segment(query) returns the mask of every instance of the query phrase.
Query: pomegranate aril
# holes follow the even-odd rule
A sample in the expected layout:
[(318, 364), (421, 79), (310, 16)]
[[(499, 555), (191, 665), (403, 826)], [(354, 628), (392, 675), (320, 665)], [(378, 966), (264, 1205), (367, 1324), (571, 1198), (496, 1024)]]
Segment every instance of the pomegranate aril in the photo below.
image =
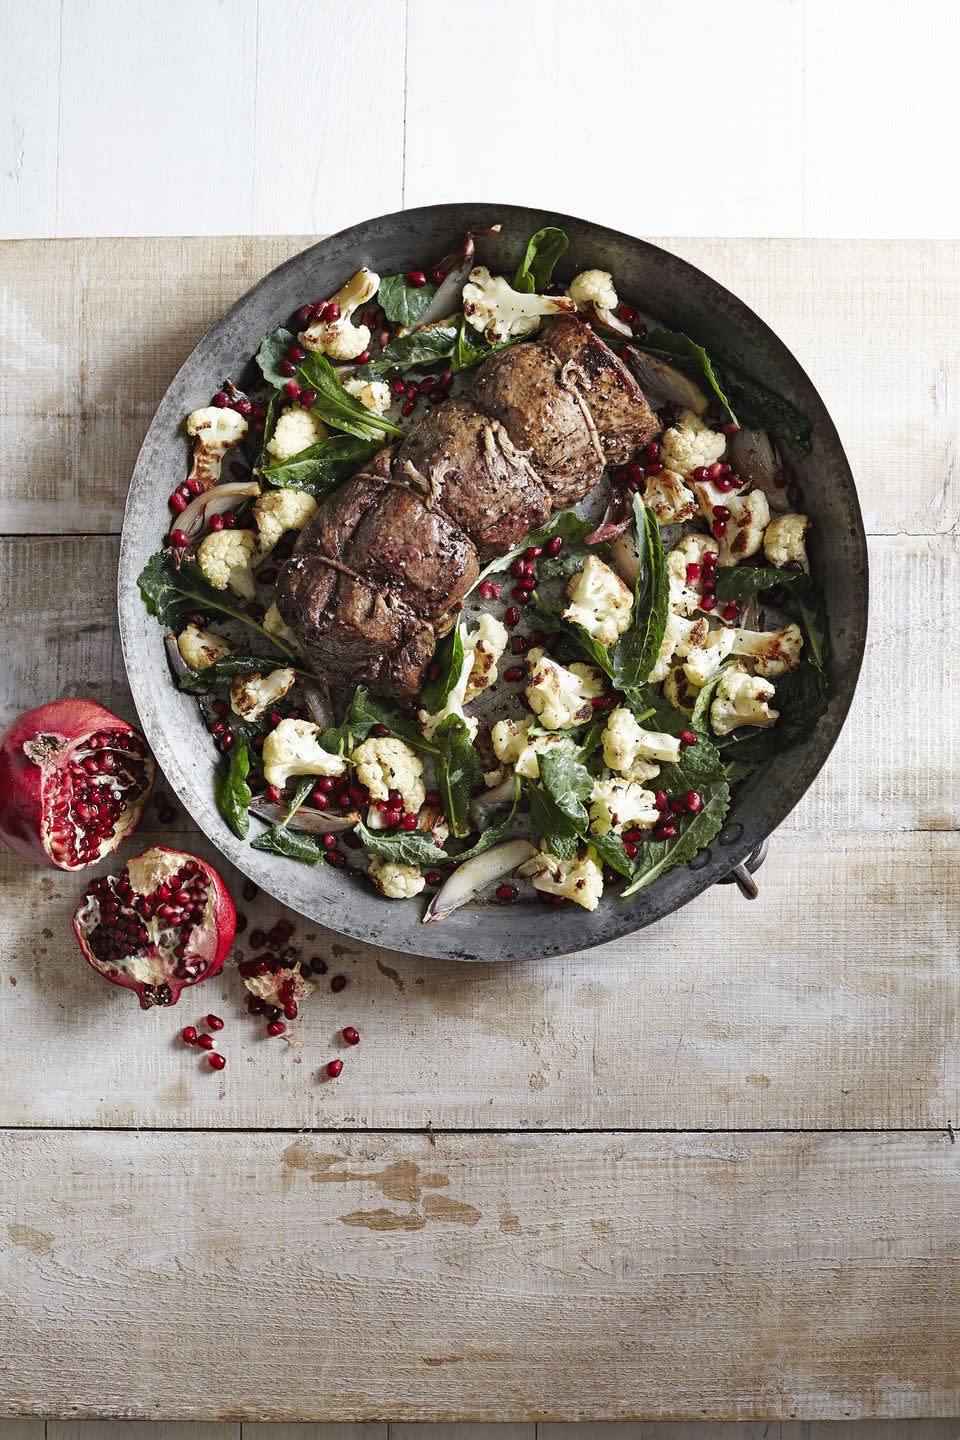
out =
[(689, 729), (685, 729), (680, 732), (679, 737), (682, 745), (689, 746), (695, 746), (698, 742), (698, 737), (694, 731)]
[(336, 975), (331, 979), (330, 988), (333, 993), (339, 993), (347, 986), (347, 978), (342, 975)]
[(515, 682), (521, 680), (524, 675), (524, 668), (519, 665), (513, 665), (504, 670), (504, 680), (511, 682)]
[(266, 1028), (268, 1036), (275, 1037), (282, 1035), (286, 1032), (286, 1026), (282, 1021), (276, 1020), (269, 1022)]
[(555, 536), (548, 541), (544, 547), (546, 554), (553, 557), (557, 556), (561, 551), (563, 547), (563, 539), (559, 536)]
[(688, 811), (693, 814), (698, 813), (703, 807), (703, 800), (701, 794), (696, 791), (692, 790), (687, 792), (684, 798), (684, 802)]
[(504, 613), (504, 621), (506, 625), (511, 627), (517, 624), (520, 619), (520, 610), (515, 606), (509, 606)]
[(731, 622), (739, 618), (741, 613), (741, 608), (740, 603), (736, 601), (732, 601), (723, 606), (720, 612), (721, 618), (726, 621)]
[(215, 1041), (212, 1035), (206, 1034), (199, 1034), (197, 1040), (197, 1044), (203, 1049), (208, 1051), (213, 1049), (215, 1045)]
[(348, 1026), (344, 1028), (342, 1033), (344, 1041), (349, 1045), (354, 1046), (360, 1042), (360, 1036), (357, 1030), (353, 1026)]
[(407, 273), (406, 278), (409, 284), (415, 288), (422, 288), (427, 282), (427, 278), (425, 273), (421, 270), (414, 270)]
[(331, 1078), (335, 1078), (339, 1077), (343, 1069), (343, 1062), (339, 1059), (333, 1059), (326, 1064), (326, 1074)]
[(190, 537), (183, 531), (179, 529), (175, 529), (170, 532), (169, 540), (172, 546), (177, 549), (184, 549), (188, 547), (190, 543)]
[(290, 1021), (295, 1020), (298, 1016), (298, 1007), (295, 1001), (289, 1001), (284, 1005), (283, 1010), (284, 1017)]
[(671, 823), (665, 823), (657, 825), (653, 831), (653, 837), (655, 841), (661, 841), (673, 838), (678, 834), (676, 826)]
[(214, 1014), (209, 1014), (206, 1016), (205, 1023), (210, 1031), (219, 1031), (223, 1029), (225, 1023), (222, 1018)]
[(207, 1061), (208, 1066), (217, 1071), (222, 1071), (226, 1065), (226, 1057), (219, 1053), (208, 1054)]
[(517, 899), (519, 894), (519, 890), (517, 886), (509, 883), (504, 883), (497, 886), (496, 891), (496, 898), (504, 902), (509, 902)]
[(197, 1042), (198, 1032), (194, 1026), (185, 1026), (181, 1032), (183, 1041), (188, 1045), (192, 1046)]
[[(262, 949), (266, 944), (266, 933), (261, 929), (257, 928), (250, 932), (250, 943), (253, 948), (258, 949)], [(244, 898), (247, 899), (253, 898), (244, 894)]]

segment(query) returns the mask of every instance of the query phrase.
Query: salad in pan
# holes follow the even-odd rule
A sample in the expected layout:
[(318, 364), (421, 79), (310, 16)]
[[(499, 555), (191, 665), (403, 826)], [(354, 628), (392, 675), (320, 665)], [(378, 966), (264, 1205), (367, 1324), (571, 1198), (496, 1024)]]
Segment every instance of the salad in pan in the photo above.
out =
[(253, 365), (186, 418), (193, 463), (171, 492), (169, 533), (138, 578), (145, 605), (167, 629), (167, 650), (178, 687), (196, 696), (218, 751), (217, 806), (236, 836), (299, 864), (353, 868), (390, 899), (427, 898), (423, 919), (434, 922), (479, 896), (507, 904), (528, 898), (595, 909), (606, 893), (623, 901), (702, 850), (723, 826), (733, 786), (812, 729), (828, 702), (828, 625), (806, 550), (810, 525), (794, 466), (810, 451), (809, 424), (794, 407), (684, 334), (661, 327), (639, 297), (621, 298), (615, 276), (595, 268), (558, 280), (568, 238), (550, 226), (519, 245), (515, 273), (494, 275), (482, 261), (483, 234), (468, 234), (458, 252), (402, 275), (380, 276), (362, 265), (334, 295), (310, 302), (264, 339)]

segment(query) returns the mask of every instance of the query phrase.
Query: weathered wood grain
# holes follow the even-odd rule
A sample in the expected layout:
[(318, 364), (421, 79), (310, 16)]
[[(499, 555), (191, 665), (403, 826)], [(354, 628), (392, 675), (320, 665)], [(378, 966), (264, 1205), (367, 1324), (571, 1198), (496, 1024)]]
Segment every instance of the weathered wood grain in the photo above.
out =
[[(262, 1022), (248, 1016), (233, 962), (251, 954), (247, 929), (225, 973), (183, 997), (175, 1010), (139, 1013), (134, 996), (104, 982), (82, 961), (69, 924), (83, 887), (78, 878), (36, 870), (6, 853), (0, 859), (5, 924), (0, 932), (0, 1029), (6, 1038), (5, 1084), (0, 1088), (0, 1124), (191, 1127), (614, 1128), (944, 1127), (960, 1117), (957, 949), (960, 834), (780, 836), (763, 871), (763, 898), (751, 905), (723, 886), (648, 930), (602, 949), (547, 962), (465, 966), (404, 956), (342, 939), (294, 917), (297, 943), (349, 979), (347, 990), (333, 995), (325, 976), (294, 1026), (296, 1045), (265, 1038)], [(229, 1067), (217, 1077), (179, 1039), (180, 1028), (214, 1009), (229, 1022), (220, 1039)], [(204, 837), (157, 829), (155, 819), (137, 838), (182, 846), (222, 864)], [(233, 870), (223, 870), (251, 927), (269, 925), (286, 912), (269, 901), (244, 902)], [(345, 1070), (336, 1084), (323, 1079), (322, 1067), (335, 1053), (344, 1055)], [(351, 1051), (338, 1034), (344, 1025), (356, 1025), (363, 1042)]]
[(948, 1138), (924, 1135), (437, 1136), (174, 1135), (23, 1131), (0, 1136), (0, 1162), (9, 1180), (0, 1199), (0, 1292), (5, 1338), (1, 1359), (5, 1411), (78, 1419), (107, 1413), (119, 1418), (526, 1420), (560, 1418), (736, 1419), (946, 1415), (960, 1407), (960, 1326), (954, 1301), (960, 1279), (960, 1162)]
[[(960, 536), (878, 536), (869, 543), (873, 582), (873, 616), (866, 657), (851, 717), (821, 776), (783, 826), (796, 832), (953, 829), (959, 824), (953, 798), (960, 761), (960, 711), (951, 701), (957, 690), (951, 645), (930, 638), (939, 635), (960, 591)], [(135, 717), (125, 679), (115, 621), (116, 540), (110, 537), (0, 538), (0, 588), (15, 644), (9, 645), (0, 672), (0, 727), (25, 708), (62, 694), (87, 693), (131, 720)]]
[[(0, 447), (19, 462), (5, 467), (0, 487), (3, 528), (10, 532), (115, 532), (138, 446), (165, 387), (206, 326), (261, 275), (308, 242), (306, 237), (232, 238), (0, 242), (0, 316), (3, 336)], [(947, 533), (956, 530), (960, 517), (955, 438), (960, 426), (960, 365), (954, 341), (960, 325), (960, 242), (892, 242), (680, 240), (660, 241), (727, 283), (773, 325), (813, 376), (836, 420), (856, 473), (870, 533)]]

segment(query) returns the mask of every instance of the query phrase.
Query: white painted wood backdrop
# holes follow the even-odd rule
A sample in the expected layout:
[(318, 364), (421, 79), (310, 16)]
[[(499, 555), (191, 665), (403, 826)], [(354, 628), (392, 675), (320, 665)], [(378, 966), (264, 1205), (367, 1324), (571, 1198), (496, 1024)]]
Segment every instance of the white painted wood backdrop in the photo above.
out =
[(960, 194), (952, 164), (960, 6), (947, 0), (588, 0), (128, 0), (0, 0), (0, 236), (38, 236), (326, 232), (404, 206), (472, 198), (528, 203), (588, 216), (638, 234), (952, 237), (960, 233)]

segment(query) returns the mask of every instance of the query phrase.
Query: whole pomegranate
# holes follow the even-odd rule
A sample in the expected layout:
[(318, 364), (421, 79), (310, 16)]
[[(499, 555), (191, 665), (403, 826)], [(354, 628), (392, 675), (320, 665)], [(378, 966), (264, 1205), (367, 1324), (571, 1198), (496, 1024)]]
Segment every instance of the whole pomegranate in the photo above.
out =
[(66, 870), (83, 869), (111, 852), (137, 827), (153, 783), (156, 766), (141, 734), (100, 705), (87, 699), (63, 699), (38, 707), (15, 719), (0, 739), (0, 838), (27, 858)]
[(129, 861), (119, 874), (95, 879), (74, 916), (74, 930), (88, 964), (113, 983), (136, 991), (142, 1008), (175, 1005), (182, 989), (212, 977), (221, 971), (236, 931), (236, 911), (222, 878), (214, 869), (196, 857), (158, 845)]

